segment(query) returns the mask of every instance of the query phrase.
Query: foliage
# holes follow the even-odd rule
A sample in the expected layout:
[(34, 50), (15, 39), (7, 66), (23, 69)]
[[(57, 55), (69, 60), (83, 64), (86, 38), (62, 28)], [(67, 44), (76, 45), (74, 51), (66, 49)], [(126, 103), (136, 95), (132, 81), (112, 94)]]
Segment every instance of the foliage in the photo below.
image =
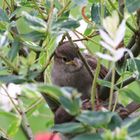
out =
[[(56, 131), (66, 135), (73, 140), (115, 140), (140, 139), (140, 117), (128, 118), (124, 120), (118, 115), (118, 113), (111, 110), (112, 98), (114, 90), (118, 96), (117, 100), (124, 105), (128, 104), (130, 100), (140, 103), (140, 97), (139, 93), (140, 87), (140, 61), (139, 57), (140, 49), (140, 4), (139, 0), (126, 0), (121, 2), (116, 0), (109, 0), (105, 1), (101, 0), (1, 0), (0, 3), (0, 81), (0, 139), (6, 139), (21, 140), (32, 139), (35, 134), (42, 131)], [(84, 50), (88, 50), (91, 55), (96, 55), (99, 62), (107, 67), (107, 68), (112, 69), (111, 80), (107, 77), (102, 80), (98, 78), (93, 83), (93, 87), (97, 84), (101, 86), (100, 96), (110, 93), (109, 102), (109, 109), (105, 109), (102, 105), (98, 111), (93, 108), (87, 111), (83, 107), (83, 102), (80, 97), (81, 95), (77, 90), (70, 87), (58, 87), (52, 84), (50, 75), (52, 63), (52, 58), (55, 50), (59, 44), (63, 42), (62, 37), (66, 38), (66, 33), (72, 33), (77, 35), (86, 48), (80, 49), (81, 53)], [(47, 103), (41, 96), (48, 95), (56, 104), (61, 106), (68, 114), (74, 117), (74, 121), (61, 124), (54, 124), (54, 115)], [(98, 76), (99, 71), (97, 68), (94, 74)], [(71, 35), (73, 42), (78, 41)], [(119, 77), (115, 77), (115, 72), (118, 72)], [(14, 87), (9, 85), (14, 82)], [(16, 89), (20, 87), (20, 91)]]

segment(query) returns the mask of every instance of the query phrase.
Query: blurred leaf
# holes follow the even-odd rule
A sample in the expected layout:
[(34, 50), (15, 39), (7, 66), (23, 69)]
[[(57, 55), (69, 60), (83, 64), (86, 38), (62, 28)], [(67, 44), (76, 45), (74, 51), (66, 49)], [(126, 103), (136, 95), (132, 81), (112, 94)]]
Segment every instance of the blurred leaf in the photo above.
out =
[(121, 127), (122, 120), (118, 114), (116, 113), (114, 113), (114, 116), (113, 114), (111, 120), (107, 126), (107, 128), (113, 130), (118, 127)]
[(79, 6), (79, 5), (82, 6), (80, 5), (84, 6), (82, 5), (87, 5), (87, 0), (72, 0), (75, 4)]
[(11, 137), (15, 136), (18, 130), (21, 123), (21, 120), (19, 118), (15, 121), (11, 122), (11, 123), (7, 131), (8, 136)]
[(8, 43), (8, 31), (5, 31), (4, 33), (0, 35), (0, 47), (3, 47), (7, 45)]
[[(100, 14), (101, 10), (101, 5), (98, 3), (93, 3), (92, 7), (91, 8), (91, 17), (92, 21), (96, 22), (95, 23), (100, 25), (101, 23), (101, 12)], [(104, 17), (105, 17), (109, 14), (106, 7), (105, 6), (104, 4)]]
[(115, 64), (116, 68), (116, 70), (120, 76), (121, 75), (124, 74), (125, 70), (126, 72), (127, 66), (127, 62), (126, 61), (122, 63), (120, 62)]
[(36, 53), (32, 51), (28, 54), (28, 59), (27, 57), (28, 61), (29, 66), (30, 65), (34, 64), (36, 57)]
[(62, 132), (60, 133), (74, 134), (84, 132), (85, 130), (84, 126), (81, 124), (76, 122), (72, 122), (70, 123), (64, 123), (59, 125), (59, 124), (54, 126), (52, 129), (53, 131)]
[(138, 0), (126, 0), (126, 6), (128, 10), (130, 13), (134, 12), (138, 9), (140, 8), (140, 1)]
[(54, 4), (57, 9), (60, 10), (61, 10), (62, 6), (60, 2), (58, 0), (54, 0)]
[(40, 32), (46, 32), (47, 30), (47, 23), (40, 18), (36, 17), (31, 15), (26, 12), (22, 12), (22, 14), (27, 22), (29, 23), (29, 27), (34, 30)]
[(100, 24), (100, 8), (101, 8), (99, 4), (93, 4), (91, 8), (91, 14), (92, 22), (93, 20), (96, 24)]
[(91, 3), (99, 3), (101, 1), (97, 0), (87, 0)]
[(17, 132), (19, 128), (20, 122), (21, 124), (21, 119), (17, 116), (14, 114), (10, 112), (6, 112), (0, 109), (0, 117), (2, 117), (2, 116), (11, 120), (11, 122), (7, 127), (7, 133), (9, 137), (14, 136)]
[(20, 84), (26, 82), (26, 78), (25, 80), (22, 76), (12, 75), (1, 75), (0, 78), (0, 82), (5, 83), (11, 83)]
[(68, 19), (68, 20), (61, 21), (57, 21), (53, 23), (52, 28), (52, 32), (53, 30), (54, 34), (59, 34), (64, 32), (64, 29), (69, 30), (69, 29), (73, 29), (79, 27), (79, 25), (80, 25), (78, 21), (72, 19)]
[(0, 8), (0, 21), (10, 22), (9, 21), (9, 19), (6, 13)]
[(33, 42), (27, 41), (26, 40), (23, 44), (28, 48), (36, 52), (44, 52), (46, 50), (42, 48), (38, 45)]
[(66, 111), (72, 115), (78, 115), (80, 113), (81, 103), (82, 105), (79, 93), (75, 90), (71, 88), (66, 88), (64, 89), (63, 87), (64, 91), (63, 89), (64, 93), (63, 91), (63, 96), (60, 97), (60, 102)]
[(140, 59), (133, 59), (135, 60), (131, 59), (128, 59), (127, 61), (127, 65), (128, 69), (130, 72), (134, 72), (138, 71), (139, 75), (139, 81), (140, 79)]
[(80, 134), (82, 135), (78, 135), (71, 140), (103, 140), (101, 136), (99, 135), (101, 134)]
[(12, 42), (12, 47), (9, 52), (8, 55), (9, 58), (12, 62), (16, 57), (20, 47), (20, 43), (16, 40), (14, 40), (13, 44)]
[(40, 32), (35, 31), (31, 31), (33, 32), (30, 32), (26, 34), (23, 34), (20, 36), (27, 40), (29, 39), (33, 41), (35, 41), (40, 40), (44, 38), (44, 34)]
[(43, 94), (48, 94), (46, 95), (50, 96), (56, 100), (58, 100), (60, 96), (64, 95), (63, 94), (62, 90), (60, 90), (62, 89), (56, 86), (50, 85), (38, 85), (37, 89), (39, 92), (43, 92)]
[[(43, 42), (47, 44), (46, 47), (47, 47), (47, 59), (50, 59), (50, 57), (54, 52), (57, 46), (57, 44), (56, 44), (56, 38), (57, 38), (57, 36), (53, 35), (53, 37), (49, 37), (46, 39), (46, 42)], [(49, 40), (49, 41), (48, 41)], [(48, 43), (47, 43), (48, 42)]]
[[(98, 78), (97, 83), (102, 86), (109, 87), (110, 89), (111, 85), (111, 82), (100, 79), (99, 80)], [(114, 89), (118, 90), (118, 89), (114, 84)]]
[(8, 23), (4, 21), (0, 21), (0, 30), (1, 30), (5, 31), (9, 23)]
[(40, 99), (41, 98), (37, 98), (36, 100), (32, 102), (28, 108), (27, 107), (26, 113), (28, 117), (32, 115), (34, 111), (35, 113), (36, 109), (37, 111), (38, 109), (42, 104), (42, 98)]
[(140, 103), (140, 94), (136, 92), (133, 91), (133, 90), (126, 88), (122, 89), (119, 91), (122, 92), (126, 93), (126, 97), (127, 96), (133, 100), (134, 101), (138, 103)]
[(127, 126), (128, 130), (127, 128), (129, 136), (133, 137), (137, 137), (140, 136), (140, 117), (134, 119), (130, 119), (132, 120), (128, 122), (130, 123), (127, 124)]
[[(121, 120), (117, 114), (113, 112), (95, 112), (89, 111), (85, 111), (81, 113), (76, 119), (81, 122), (88, 125), (92, 126), (96, 128), (100, 128), (108, 126), (111, 130), (112, 129), (116, 127), (121, 125)], [(117, 119), (114, 117), (115, 115), (117, 118)]]

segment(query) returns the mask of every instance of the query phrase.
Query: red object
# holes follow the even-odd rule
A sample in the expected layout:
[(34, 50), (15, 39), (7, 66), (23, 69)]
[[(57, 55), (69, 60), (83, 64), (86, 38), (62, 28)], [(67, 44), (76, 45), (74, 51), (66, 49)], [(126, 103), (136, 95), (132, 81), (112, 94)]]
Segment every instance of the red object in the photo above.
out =
[(40, 133), (35, 135), (35, 140), (62, 140), (59, 134), (57, 133), (46, 132), (44, 133)]

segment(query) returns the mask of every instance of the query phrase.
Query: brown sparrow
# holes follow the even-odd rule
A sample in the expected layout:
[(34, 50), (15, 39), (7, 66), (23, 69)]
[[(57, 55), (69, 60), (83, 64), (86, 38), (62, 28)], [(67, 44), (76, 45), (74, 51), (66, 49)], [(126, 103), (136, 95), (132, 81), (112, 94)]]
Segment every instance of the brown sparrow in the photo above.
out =
[[(78, 48), (71, 46), (71, 43), (69, 42), (64, 42), (62, 45), (58, 46), (59, 47), (55, 50), (54, 59), (54, 63), (52, 69), (52, 80), (53, 84), (57, 85), (61, 87), (67, 86), (72, 87), (76, 89), (81, 93), (82, 93), (81, 99), (83, 100), (82, 107), (86, 109), (91, 109), (90, 101), (85, 99), (90, 99), (90, 95), (92, 83), (93, 79), (89, 73), (82, 60), (80, 59), (78, 54), (77, 51)], [(55, 123), (60, 123), (72, 121), (74, 118), (74, 117), (68, 114), (61, 106), (57, 106), (57, 107), (54, 112), (55, 112)], [(82, 53), (84, 54), (82, 54), (93, 71), (95, 70), (97, 65), (97, 61), (95, 57)], [(102, 64), (99, 75), (99, 78), (103, 79), (106, 75), (108, 71)], [(108, 99), (105, 101), (103, 101), (99, 100), (103, 103), (100, 104), (104, 106), (107, 108), (108, 106)], [(89, 108), (87, 107), (87, 103), (89, 104)], [(99, 92), (98, 87), (97, 88), (97, 92)], [(122, 111), (126, 113), (128, 112), (126, 111)], [(114, 98), (115, 100), (115, 95)]]
[[(58, 47), (55, 52), (54, 59), (54, 63), (52, 69), (52, 80), (53, 84), (57, 85), (61, 87), (67, 86), (75, 88), (82, 94), (81, 98), (84, 99), (86, 99), (90, 97), (90, 93), (93, 79), (92, 78), (85, 66), (83, 62), (79, 57), (77, 52), (77, 48), (72, 46), (71, 46), (70, 42), (64, 42), (62, 45), (58, 46)], [(82, 54), (93, 71), (95, 70), (97, 65), (97, 61), (95, 57), (89, 55), (82, 53), (84, 54)], [(99, 73), (100, 78), (104, 78), (107, 73), (107, 69), (103, 66), (101, 65), (100, 75)]]

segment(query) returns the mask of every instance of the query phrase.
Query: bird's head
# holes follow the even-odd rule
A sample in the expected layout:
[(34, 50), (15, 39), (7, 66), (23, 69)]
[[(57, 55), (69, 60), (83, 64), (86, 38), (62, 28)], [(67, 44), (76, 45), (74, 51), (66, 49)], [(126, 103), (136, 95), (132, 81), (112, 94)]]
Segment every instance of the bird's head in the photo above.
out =
[(55, 50), (54, 59), (55, 64), (62, 66), (63, 66), (65, 71), (68, 72), (73, 72), (81, 69), (83, 65), (82, 61), (81, 60), (78, 55), (78, 48), (77, 48), (73, 46), (71, 46), (70, 42), (64, 42), (62, 45), (58, 46), (59, 47)]

